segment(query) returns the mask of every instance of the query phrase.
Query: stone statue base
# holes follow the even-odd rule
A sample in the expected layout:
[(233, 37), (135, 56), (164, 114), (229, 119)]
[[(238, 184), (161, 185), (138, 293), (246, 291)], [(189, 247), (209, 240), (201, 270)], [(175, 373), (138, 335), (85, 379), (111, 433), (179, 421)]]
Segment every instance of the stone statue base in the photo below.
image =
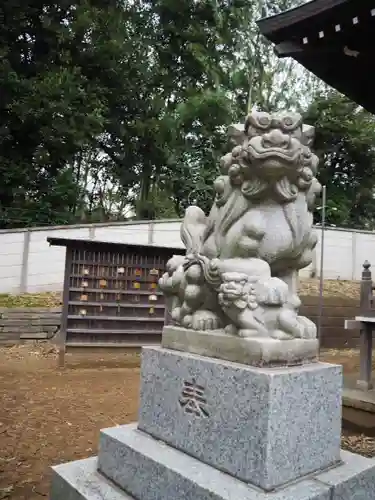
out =
[[(110, 477), (116, 477), (117, 485), (98, 470), (98, 462), (96, 457), (60, 465), (53, 468), (51, 500), (283, 500), (369, 500), (374, 498), (374, 476), (375, 468), (373, 460), (345, 451), (341, 450), (342, 465), (306, 478), (270, 493), (265, 493), (193, 458), (137, 430), (135, 425), (131, 424), (103, 431), (102, 438), (106, 437), (111, 445), (106, 450), (111, 470)], [(133, 495), (129, 495), (126, 491), (134, 491)]]
[(340, 450), (341, 404), (341, 367), (322, 363), (280, 368), (253, 367), (162, 348), (145, 348), (142, 356), (141, 393), (139, 423), (121, 426), (101, 431), (98, 457), (53, 467), (51, 500), (320, 500), (337, 499), (346, 500), (374, 498), (375, 464), (373, 460)]
[(275, 366), (291, 366), (317, 361), (319, 343), (318, 339), (302, 339), (280, 340), (268, 337), (262, 338), (242, 338), (236, 335), (230, 335), (222, 330), (198, 331), (175, 326), (165, 326), (163, 330), (162, 346), (166, 348), (215, 358), (245, 364), (245, 365), (270, 367)]

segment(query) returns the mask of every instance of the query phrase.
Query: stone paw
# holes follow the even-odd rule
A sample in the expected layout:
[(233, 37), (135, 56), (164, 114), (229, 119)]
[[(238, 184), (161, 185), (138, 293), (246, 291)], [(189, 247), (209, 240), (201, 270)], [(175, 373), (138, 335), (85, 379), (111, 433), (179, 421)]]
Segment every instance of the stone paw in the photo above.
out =
[(231, 335), (238, 335), (238, 329), (235, 325), (231, 324), (228, 325), (224, 328), (226, 334)]
[(205, 310), (201, 310), (195, 312), (192, 317), (192, 328), (195, 330), (214, 330), (219, 329), (222, 325), (221, 318), (220, 320), (219, 316), (211, 311)]
[(181, 308), (179, 307), (177, 307), (172, 310), (171, 315), (172, 319), (177, 323), (179, 323), (181, 320)]
[(191, 328), (192, 326), (192, 315), (189, 315), (189, 314), (185, 316), (182, 321), (182, 325), (186, 328)]
[(260, 337), (262, 336), (258, 330), (252, 329), (239, 329), (238, 332), (238, 336), (244, 338), (249, 338)]
[(309, 319), (303, 316), (298, 316), (297, 318), (300, 328), (300, 338), (305, 339), (313, 339), (317, 337), (317, 328), (315, 324)]
[(282, 340), (289, 340), (293, 339), (293, 336), (281, 330), (276, 330), (272, 332), (271, 336), (273, 339)]
[(288, 334), (295, 338), (304, 339), (312, 339), (316, 338), (317, 331), (316, 326), (312, 321), (307, 318), (303, 316), (297, 316), (294, 310), (288, 308), (284, 308), (281, 312), (279, 316), (279, 330)]

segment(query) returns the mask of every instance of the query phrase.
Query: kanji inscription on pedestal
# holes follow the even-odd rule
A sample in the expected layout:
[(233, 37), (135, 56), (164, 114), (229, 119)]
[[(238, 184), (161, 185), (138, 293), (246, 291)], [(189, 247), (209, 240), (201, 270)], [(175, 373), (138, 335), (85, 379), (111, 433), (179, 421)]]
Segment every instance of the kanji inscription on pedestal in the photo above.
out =
[(209, 415), (207, 408), (207, 401), (204, 395), (204, 387), (196, 383), (193, 378), (192, 382), (184, 381), (181, 396), (179, 400), (180, 405), (184, 410), (187, 413), (193, 414), (200, 417), (208, 417)]

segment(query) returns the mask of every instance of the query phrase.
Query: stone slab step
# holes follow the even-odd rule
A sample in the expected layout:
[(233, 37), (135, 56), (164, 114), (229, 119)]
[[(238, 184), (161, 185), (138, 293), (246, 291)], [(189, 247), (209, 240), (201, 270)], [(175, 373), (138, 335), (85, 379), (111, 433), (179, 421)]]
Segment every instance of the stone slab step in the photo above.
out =
[[(98, 458), (99, 470), (116, 484), (127, 491), (138, 500), (196, 500), (331, 500), (331, 487), (313, 479), (305, 479), (274, 492), (266, 493), (261, 489), (254, 487), (212, 467), (138, 430), (135, 423), (110, 429), (103, 430), (101, 433)], [(347, 500), (352, 497), (342, 497)]]
[(20, 333), (18, 332), (0, 332), (0, 340), (17, 339), (19, 340), (20, 338)]
[(20, 336), (15, 334), (14, 335), (10, 334), (6, 334), (8, 335), (0, 335), (0, 345), (12, 345), (19, 344), (20, 342)]
[(97, 472), (97, 458), (90, 458), (52, 467), (53, 472), (50, 498), (54, 500), (133, 500), (132, 498), (108, 480), (103, 476)]
[(14, 318), (10, 319), (0, 319), (0, 328), (4, 327), (15, 326), (32, 326), (36, 328), (47, 327), (52, 326), (50, 327), (55, 327), (60, 325), (60, 321), (53, 320), (49, 319), (21, 319)]
[(20, 333), (27, 333), (25, 332), (37, 334), (40, 333), (50, 333), (52, 334), (56, 332), (59, 328), (59, 326), (51, 326), (43, 327), (31, 326), (27, 324), (22, 326), (18, 325), (12, 325), (0, 327), (0, 333), (13, 333), (11, 332)]
[(95, 457), (52, 467), (53, 471), (50, 500), (135, 500), (234, 500), (354, 500), (374, 500), (375, 461), (342, 450), (342, 464), (326, 471), (315, 474), (284, 487), (268, 493), (236, 479), (193, 458), (137, 430), (135, 423), (102, 431), (99, 455), (99, 460)]
[(25, 319), (34, 318), (53, 318), (57, 319), (61, 317), (61, 313), (54, 313), (40, 312), (42, 313), (34, 312), (22, 313), (21, 311), (20, 313), (14, 312), (2, 312), (4, 313), (0, 313), (0, 317), (4, 319), (15, 318)]
[(27, 340), (43, 340), (51, 338), (54, 335), (47, 333), (49, 332), (36, 332), (38, 333), (30, 332), (24, 332), (26, 333), (21, 333), (20, 338), (20, 339)]
[(19, 314), (21, 313), (27, 315), (51, 314), (61, 314), (61, 308), (6, 308), (2, 307), (4, 308), (0, 308), (0, 315), (5, 314), (13, 315), (14, 314)]

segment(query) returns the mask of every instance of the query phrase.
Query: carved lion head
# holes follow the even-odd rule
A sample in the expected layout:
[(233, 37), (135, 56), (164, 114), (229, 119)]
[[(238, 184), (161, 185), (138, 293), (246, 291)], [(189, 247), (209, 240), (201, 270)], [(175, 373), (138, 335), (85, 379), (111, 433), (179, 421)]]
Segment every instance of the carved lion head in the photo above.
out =
[(240, 309), (247, 307), (255, 308), (257, 305), (255, 300), (254, 285), (254, 281), (250, 277), (243, 273), (233, 272), (226, 272), (222, 274), (222, 283), (219, 289), (218, 298), (220, 305), (227, 307), (233, 304)]
[[(236, 133), (232, 135), (237, 144), (232, 151), (221, 159), (222, 172), (228, 176), (228, 181), (233, 187), (238, 186), (246, 198), (263, 197), (277, 198), (277, 201), (285, 202), (294, 200), (300, 191), (311, 191), (311, 187), (315, 194), (320, 191), (320, 186), (315, 177), (318, 164), (318, 158), (310, 149), (314, 133), (313, 127), (303, 128), (302, 116), (297, 113), (286, 112), (273, 114), (254, 111), (247, 117), (242, 134), (236, 126), (235, 129)], [(218, 186), (223, 191), (224, 187)]]

